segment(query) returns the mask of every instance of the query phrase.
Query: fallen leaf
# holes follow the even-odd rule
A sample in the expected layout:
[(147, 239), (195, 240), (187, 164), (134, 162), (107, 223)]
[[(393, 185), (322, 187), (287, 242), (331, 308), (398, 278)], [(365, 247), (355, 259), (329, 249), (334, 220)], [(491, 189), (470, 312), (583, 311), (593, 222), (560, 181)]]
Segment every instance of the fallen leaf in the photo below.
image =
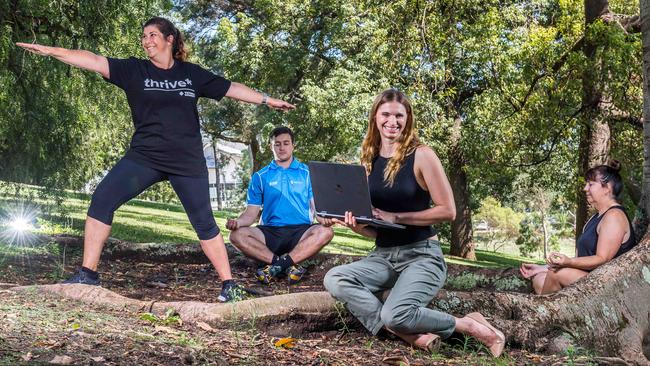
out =
[(180, 332), (176, 330), (169, 327), (163, 326), (156, 326), (153, 328), (157, 331), (161, 331), (170, 334), (179, 334)]
[(104, 362), (106, 361), (105, 358), (100, 356), (101, 357), (91, 357), (91, 360), (95, 362)]
[(208, 324), (204, 322), (196, 322), (197, 326), (205, 331), (209, 332), (213, 332), (216, 330), (213, 328)]
[(169, 285), (165, 283), (157, 281), (146, 282), (146, 286), (150, 287), (159, 288), (167, 288)]
[(40, 347), (48, 349), (59, 348), (57, 347), (62, 347), (65, 343), (51, 340), (41, 340), (43, 341), (38, 341), (34, 343), (35, 348), (36, 347)]
[(287, 337), (285, 338), (281, 338), (274, 341), (274, 346), (276, 347), (280, 347), (288, 349), (295, 347), (297, 340), (296, 338)]
[(140, 262), (136, 264), (136, 267), (154, 267), (155, 265), (155, 264), (144, 262)]
[(28, 353), (22, 356), (22, 360), (25, 361), (30, 361), (33, 357), (32, 353), (30, 352), (28, 352)]
[(390, 356), (388, 357), (384, 357), (381, 361), (387, 364), (392, 365), (408, 366), (411, 364), (406, 356)]
[(65, 355), (63, 356), (56, 356), (49, 362), (50, 364), (63, 365), (69, 365), (73, 363), (73, 359), (69, 356)]
[(225, 350), (224, 353), (225, 353), (229, 356), (235, 358), (243, 359), (246, 358), (246, 357), (236, 353)]

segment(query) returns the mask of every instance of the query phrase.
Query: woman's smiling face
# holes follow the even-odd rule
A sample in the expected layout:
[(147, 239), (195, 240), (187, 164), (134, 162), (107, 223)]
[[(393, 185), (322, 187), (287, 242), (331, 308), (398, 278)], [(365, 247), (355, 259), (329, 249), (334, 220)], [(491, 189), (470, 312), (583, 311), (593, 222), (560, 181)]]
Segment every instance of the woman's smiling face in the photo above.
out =
[(405, 106), (399, 102), (395, 101), (391, 101), (383, 104), (378, 108), (375, 117), (377, 127), (382, 138), (385, 139), (396, 140), (401, 134), (405, 127), (407, 120), (407, 112)]

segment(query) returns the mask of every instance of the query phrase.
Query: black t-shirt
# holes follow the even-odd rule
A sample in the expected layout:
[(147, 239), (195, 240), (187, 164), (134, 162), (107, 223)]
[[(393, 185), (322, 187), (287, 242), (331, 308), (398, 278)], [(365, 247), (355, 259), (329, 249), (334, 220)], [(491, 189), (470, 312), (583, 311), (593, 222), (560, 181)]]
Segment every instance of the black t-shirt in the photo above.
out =
[(118, 59), (108, 58), (110, 77), (107, 81), (123, 89), (126, 94), (135, 128), (130, 147), (125, 157), (166, 173), (188, 176), (206, 176), (207, 170), (202, 145), (197, 107), (197, 97), (206, 97), (219, 100), (228, 92), (231, 82), (192, 63), (175, 60), (173, 66), (167, 70), (158, 68), (150, 61), (132, 57), (128, 59)]

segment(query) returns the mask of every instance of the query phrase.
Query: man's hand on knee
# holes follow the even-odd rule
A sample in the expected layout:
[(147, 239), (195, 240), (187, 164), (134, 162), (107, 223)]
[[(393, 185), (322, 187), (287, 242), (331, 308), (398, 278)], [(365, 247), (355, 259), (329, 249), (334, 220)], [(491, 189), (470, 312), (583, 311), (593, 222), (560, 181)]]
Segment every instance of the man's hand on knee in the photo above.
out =
[(235, 219), (230, 218), (227, 220), (226, 227), (227, 229), (233, 231), (238, 229), (239, 227), (239, 222)]

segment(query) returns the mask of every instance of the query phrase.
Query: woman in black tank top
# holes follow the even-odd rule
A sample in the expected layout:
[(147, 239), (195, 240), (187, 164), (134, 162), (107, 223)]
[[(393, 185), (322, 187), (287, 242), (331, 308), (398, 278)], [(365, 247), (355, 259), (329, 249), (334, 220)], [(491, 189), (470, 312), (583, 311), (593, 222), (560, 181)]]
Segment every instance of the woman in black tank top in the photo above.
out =
[(584, 189), (589, 203), (597, 212), (586, 223), (582, 233), (576, 243), (577, 257), (571, 258), (561, 253), (551, 252), (547, 259), (547, 265), (541, 265), (525, 263), (521, 265), (520, 271), (524, 277), (532, 279), (534, 291), (538, 294), (544, 294), (557, 291), (575, 282), (586, 275), (592, 270), (616, 257), (630, 250), (637, 242), (629, 219), (620, 203), (620, 197), (623, 185), (619, 172), (621, 164), (614, 160), (612, 166), (602, 165), (592, 168), (586, 172), (585, 177), (586, 183)]
[[(446, 276), (446, 266), (433, 224), (454, 220), (455, 208), (452, 190), (440, 161), (434, 152), (418, 140), (410, 103), (402, 92), (390, 88), (378, 96), (371, 110), (368, 130), (362, 146), (361, 162), (366, 168), (375, 218), (407, 226), (405, 230), (383, 229), (357, 224), (351, 212), (347, 212), (344, 220), (333, 220), (364, 236), (375, 238), (376, 249), (366, 258), (350, 264), (336, 267), (329, 271), (324, 279), (325, 287), (336, 298), (345, 303), (348, 309), (374, 335), (384, 327), (417, 347), (430, 348), (433, 342), (457, 332), (473, 336), (485, 345), (496, 358), (503, 352), (505, 341), (504, 334), (491, 326), (480, 313), (472, 313), (460, 318), (426, 307), (444, 284)], [(391, 288), (391, 293), (382, 305), (373, 293)]]

